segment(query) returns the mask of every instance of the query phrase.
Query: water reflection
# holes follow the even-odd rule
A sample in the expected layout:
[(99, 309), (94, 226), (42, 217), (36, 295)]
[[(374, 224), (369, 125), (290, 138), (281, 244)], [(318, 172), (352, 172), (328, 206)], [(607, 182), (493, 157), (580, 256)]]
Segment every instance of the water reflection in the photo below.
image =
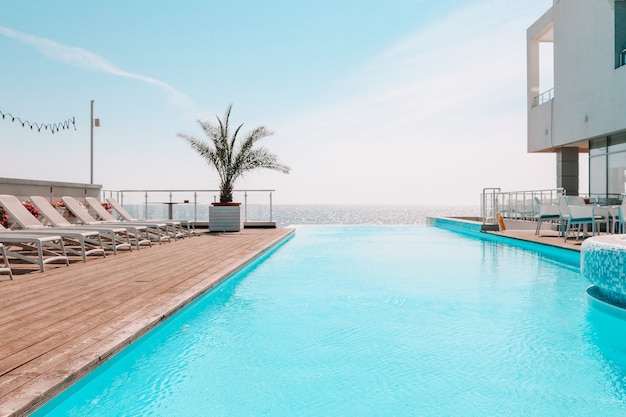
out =
[(626, 403), (626, 321), (610, 314), (595, 309), (590, 307), (583, 327), (584, 340), (589, 344), (589, 355), (596, 359), (601, 365), (603, 372), (608, 380), (612, 382), (610, 388), (619, 401)]

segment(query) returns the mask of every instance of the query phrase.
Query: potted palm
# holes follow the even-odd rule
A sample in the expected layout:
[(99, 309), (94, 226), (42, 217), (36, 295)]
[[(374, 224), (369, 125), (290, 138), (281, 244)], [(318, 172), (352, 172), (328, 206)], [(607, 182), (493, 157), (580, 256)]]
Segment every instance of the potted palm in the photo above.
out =
[(207, 163), (211, 167), (217, 171), (220, 181), (220, 201), (212, 204), (209, 210), (209, 231), (239, 231), (243, 226), (243, 220), (241, 203), (233, 201), (233, 193), (235, 182), (249, 172), (259, 169), (269, 169), (289, 174), (290, 168), (279, 162), (277, 156), (263, 147), (256, 145), (259, 140), (274, 134), (263, 126), (256, 127), (241, 140), (237, 141), (238, 135), (243, 125), (242, 123), (231, 132), (229, 121), (232, 108), (232, 103), (226, 110), (223, 119), (217, 116), (217, 126), (201, 120), (196, 120), (209, 140), (202, 140), (186, 134), (178, 133), (178, 137), (186, 141)]

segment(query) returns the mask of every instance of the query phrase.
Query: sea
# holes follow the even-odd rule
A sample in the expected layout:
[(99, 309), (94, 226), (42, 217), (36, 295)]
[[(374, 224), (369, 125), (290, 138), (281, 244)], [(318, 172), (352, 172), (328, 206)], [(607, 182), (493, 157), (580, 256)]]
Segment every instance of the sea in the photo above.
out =
[[(427, 217), (479, 217), (481, 208), (477, 205), (342, 205), (274, 204), (270, 213), (269, 205), (251, 204), (244, 208), (246, 212), (245, 218), (249, 221), (275, 221), (277, 227), (284, 227), (294, 225), (316, 224), (323, 225), (335, 224), (340, 225), (404, 225), (427, 224)], [(173, 207), (172, 218), (177, 219), (196, 220), (200, 222), (207, 222), (209, 205), (201, 205), (195, 206), (181, 204)], [(168, 214), (163, 204), (148, 204), (148, 217), (154, 219), (167, 218)], [(130, 205), (125, 207), (138, 218), (145, 218), (145, 205)]]

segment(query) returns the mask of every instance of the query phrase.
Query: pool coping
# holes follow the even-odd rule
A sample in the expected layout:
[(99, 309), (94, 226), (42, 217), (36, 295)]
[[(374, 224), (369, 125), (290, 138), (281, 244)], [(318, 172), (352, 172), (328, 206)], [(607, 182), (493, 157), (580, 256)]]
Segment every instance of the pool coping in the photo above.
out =
[(577, 240), (569, 238), (566, 242), (560, 234), (556, 231), (550, 230), (542, 230), (539, 235), (535, 235), (535, 229), (528, 230), (484, 231), (480, 222), (463, 218), (447, 217), (429, 217), (427, 223), (431, 226), (447, 230), (479, 239), (516, 246), (525, 249), (539, 252), (554, 260), (565, 263), (574, 267), (580, 268), (580, 251), (583, 239)]

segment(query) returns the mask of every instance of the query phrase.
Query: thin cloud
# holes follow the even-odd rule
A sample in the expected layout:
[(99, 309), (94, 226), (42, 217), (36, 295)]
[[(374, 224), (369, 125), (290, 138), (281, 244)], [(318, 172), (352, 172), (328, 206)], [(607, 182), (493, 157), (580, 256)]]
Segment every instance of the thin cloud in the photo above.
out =
[(98, 72), (103, 72), (117, 76), (139, 80), (155, 86), (166, 92), (175, 103), (182, 105), (191, 105), (191, 99), (177, 90), (169, 84), (163, 81), (147, 76), (126, 71), (120, 68), (98, 55), (81, 48), (66, 45), (47, 39), (16, 31), (0, 25), (0, 34), (35, 48), (45, 56), (50, 59), (64, 62), (72, 66)]
[[(496, 0), (476, 2), (418, 30), (374, 57), (349, 80), (351, 94), (335, 105), (321, 108), (275, 129), (286, 137), (298, 137), (298, 143), (286, 143), (280, 154), (297, 169), (290, 177), (271, 179), (282, 192), (296, 194), (304, 188), (308, 195), (333, 201), (371, 202), (372, 194), (381, 191), (386, 199), (422, 204), (424, 196), (440, 203), (473, 202), (483, 187), (496, 185), (505, 189), (550, 188), (553, 155), (525, 155), (526, 83), (526, 29), (543, 11), (544, 0), (535, 0), (525, 7), (500, 3)], [(516, 172), (526, 172), (523, 176), (498, 176), (494, 174)], [(301, 142), (313, 144), (303, 154)], [(324, 161), (324, 170), (319, 170), (319, 161)], [(346, 169), (346, 155), (351, 168)]]

